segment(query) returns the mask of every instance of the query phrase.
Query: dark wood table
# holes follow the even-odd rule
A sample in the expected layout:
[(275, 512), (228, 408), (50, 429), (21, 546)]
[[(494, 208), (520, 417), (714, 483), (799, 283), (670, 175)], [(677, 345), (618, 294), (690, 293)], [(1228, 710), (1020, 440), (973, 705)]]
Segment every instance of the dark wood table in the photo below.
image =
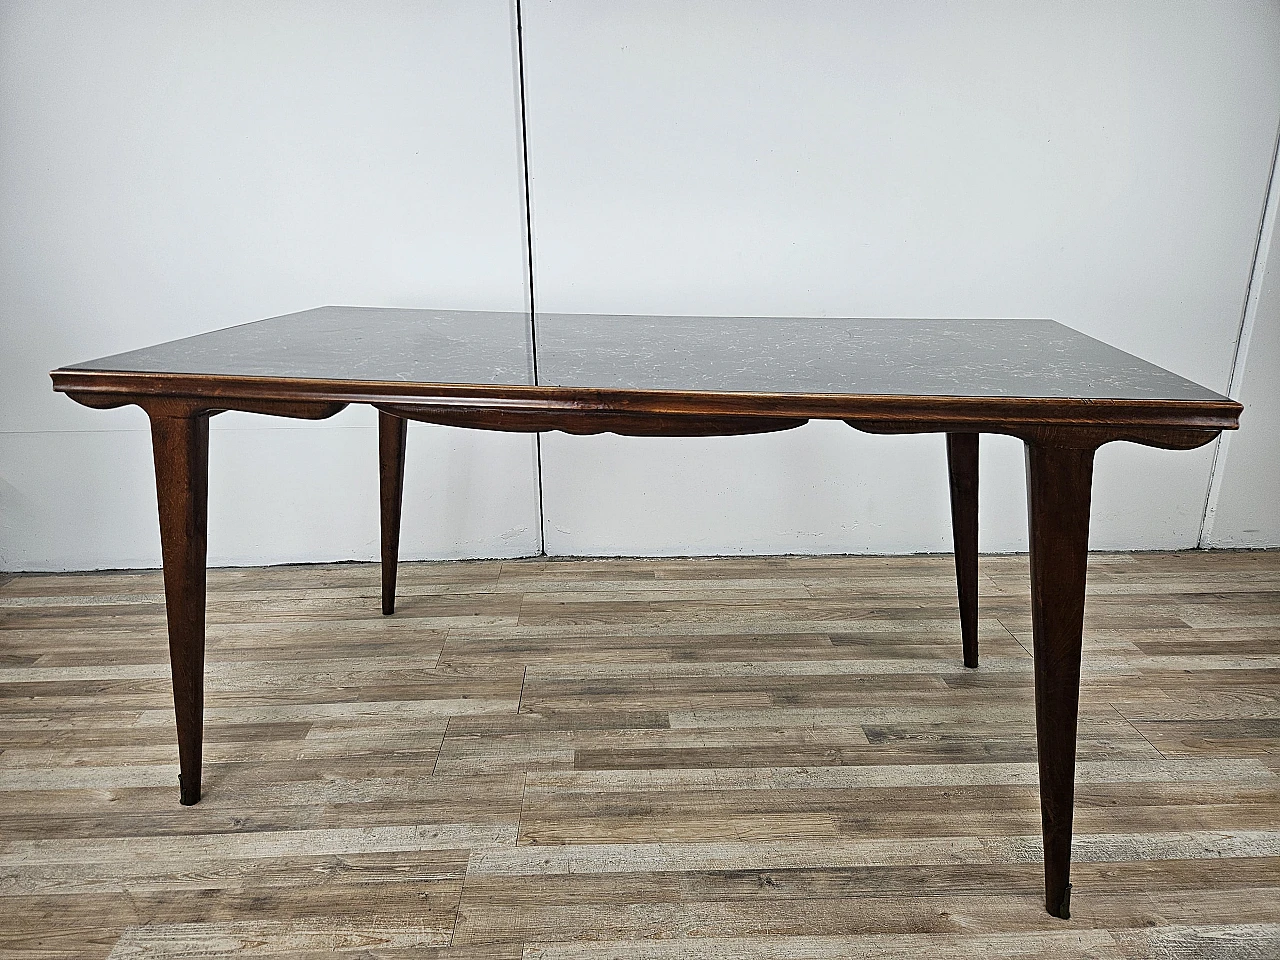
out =
[(940, 433), (946, 434), (964, 664), (977, 667), (977, 505), (979, 433), (1008, 434), (1024, 440), (1027, 462), (1036, 719), (1047, 910), (1068, 918), (1075, 751), (1092, 471), (1095, 449), (1117, 439), (1172, 449), (1193, 449), (1238, 426), (1239, 403), (1055, 322), (1044, 320), (912, 320), (538, 315), (536, 339), (527, 314), (324, 306), (54, 370), (54, 388), (93, 408), (139, 404), (151, 418), (180, 764), (180, 800), (193, 805), (200, 799), (204, 669), (208, 418), (228, 410), (307, 419), (329, 418), (353, 402), (379, 409), (383, 613), (393, 612), (407, 420), (502, 431), (661, 436), (741, 435), (792, 429), (811, 419), (842, 420), (860, 430), (879, 434)]

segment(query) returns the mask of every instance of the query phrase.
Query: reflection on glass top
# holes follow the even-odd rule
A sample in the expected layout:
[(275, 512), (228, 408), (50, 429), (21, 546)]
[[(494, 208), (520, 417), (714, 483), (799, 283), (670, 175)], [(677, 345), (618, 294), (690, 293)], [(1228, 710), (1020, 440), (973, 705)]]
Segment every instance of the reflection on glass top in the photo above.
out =
[[(1222, 400), (1219, 394), (1060, 324), (1046, 320), (973, 320), (681, 317), (538, 314), (536, 383), (545, 386), (634, 390), (808, 394)], [(356, 307), (325, 307), (192, 337), (76, 365), (67, 369), (302, 379), (528, 386), (535, 382), (528, 314)]]
[(75, 365), (66, 369), (215, 375), (298, 379), (530, 385), (534, 382), (528, 313), (512, 313), (366, 307), (328, 306), (223, 329)]

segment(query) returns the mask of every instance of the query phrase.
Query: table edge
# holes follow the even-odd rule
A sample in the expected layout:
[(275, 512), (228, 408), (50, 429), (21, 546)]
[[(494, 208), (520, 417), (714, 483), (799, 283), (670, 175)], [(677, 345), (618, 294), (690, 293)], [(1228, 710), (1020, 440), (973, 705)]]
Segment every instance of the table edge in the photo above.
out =
[(208, 409), (231, 410), (255, 401), (340, 404), (359, 403), (408, 407), (433, 407), (517, 413), (564, 413), (678, 417), (721, 416), (893, 421), (927, 421), (960, 425), (988, 423), (1108, 426), (1146, 426), (1216, 430), (1237, 429), (1243, 405), (1229, 399), (1113, 399), (716, 392), (516, 385), (444, 384), (104, 371), (59, 368), (50, 373), (54, 388), (92, 406), (148, 405), (165, 399), (207, 403)]

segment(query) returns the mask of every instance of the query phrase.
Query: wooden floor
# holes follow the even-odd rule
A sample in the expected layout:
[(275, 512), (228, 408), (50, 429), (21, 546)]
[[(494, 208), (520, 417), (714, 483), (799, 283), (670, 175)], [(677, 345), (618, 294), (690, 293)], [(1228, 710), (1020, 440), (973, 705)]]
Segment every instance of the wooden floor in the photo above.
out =
[(1280, 958), (1280, 552), (1092, 556), (1081, 714), (1072, 921), (1049, 918), (1042, 901), (1026, 557), (983, 558), (980, 670), (961, 667), (951, 557), (471, 562), (403, 565), (399, 612), (378, 614), (378, 567), (365, 564), (211, 571), (204, 801), (180, 807), (160, 576), (155, 572), (17, 576), (0, 585), (0, 957), (179, 957), (576, 958), (1241, 958)]

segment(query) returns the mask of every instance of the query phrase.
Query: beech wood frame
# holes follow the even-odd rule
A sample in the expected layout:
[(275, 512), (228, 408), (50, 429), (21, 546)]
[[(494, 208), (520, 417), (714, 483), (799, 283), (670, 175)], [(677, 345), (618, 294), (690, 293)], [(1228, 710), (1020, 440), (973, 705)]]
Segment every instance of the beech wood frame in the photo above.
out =
[(304, 419), (325, 419), (352, 403), (369, 403), (379, 410), (383, 613), (393, 613), (407, 420), (499, 431), (664, 436), (713, 436), (750, 434), (797, 428), (812, 418), (841, 420), (862, 431), (881, 434), (946, 433), (964, 664), (977, 667), (977, 532), (978, 434), (1012, 434), (1026, 445), (1031, 572), (1035, 699), (1047, 911), (1068, 919), (1075, 752), (1092, 470), (1096, 448), (1119, 439), (1170, 449), (1191, 449), (1208, 443), (1224, 429), (1236, 429), (1242, 406), (1230, 400), (1107, 400), (663, 391), (321, 380), (58, 369), (51, 374), (55, 389), (88, 406), (106, 409), (135, 403), (148, 413), (152, 427), (183, 805), (200, 799), (203, 714), (208, 438), (209, 417), (230, 410)]

